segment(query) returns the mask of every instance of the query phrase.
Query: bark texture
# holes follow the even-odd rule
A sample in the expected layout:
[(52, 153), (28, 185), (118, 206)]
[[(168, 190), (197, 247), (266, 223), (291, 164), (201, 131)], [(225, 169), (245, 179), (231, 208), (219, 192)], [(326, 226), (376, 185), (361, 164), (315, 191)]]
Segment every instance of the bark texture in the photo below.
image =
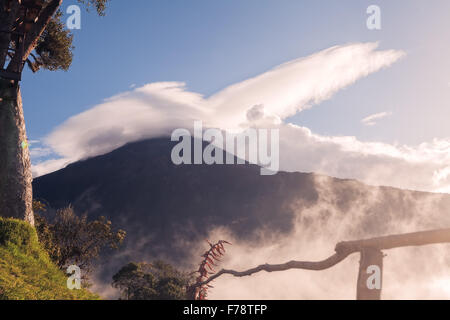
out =
[(12, 81), (0, 79), (0, 188), (0, 216), (11, 218), (15, 218), (25, 220), (34, 226), (34, 215), (32, 209), (32, 182), (31, 163), (29, 155), (20, 89), (18, 84)]

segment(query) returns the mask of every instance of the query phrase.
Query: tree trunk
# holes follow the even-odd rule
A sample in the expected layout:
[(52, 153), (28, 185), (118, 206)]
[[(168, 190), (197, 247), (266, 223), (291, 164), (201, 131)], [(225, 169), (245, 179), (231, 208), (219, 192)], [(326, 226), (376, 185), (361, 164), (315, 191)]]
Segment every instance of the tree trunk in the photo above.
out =
[(32, 184), (31, 163), (29, 155), (20, 89), (18, 84), (12, 81), (0, 79), (0, 216), (11, 218), (15, 218), (25, 220), (34, 226), (34, 215), (32, 209)]
[(357, 284), (357, 300), (380, 300), (381, 296), (382, 281), (383, 259), (383, 253), (379, 249), (371, 248), (366, 248), (361, 251), (360, 258), (360, 266)]

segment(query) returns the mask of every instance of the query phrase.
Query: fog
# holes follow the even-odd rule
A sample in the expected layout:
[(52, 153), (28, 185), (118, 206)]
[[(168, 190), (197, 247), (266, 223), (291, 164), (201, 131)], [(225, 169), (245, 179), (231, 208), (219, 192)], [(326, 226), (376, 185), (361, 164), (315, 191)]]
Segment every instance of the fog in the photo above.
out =
[[(216, 227), (209, 232), (208, 241), (226, 240), (233, 244), (226, 247), (226, 254), (216, 271), (223, 268), (241, 271), (266, 263), (277, 264), (293, 260), (308, 261), (320, 261), (334, 254), (334, 247), (339, 241), (354, 240), (386, 235), (422, 231), (450, 227), (450, 215), (446, 214), (450, 203), (450, 197), (446, 194), (421, 193), (385, 187), (369, 187), (354, 180), (339, 180), (314, 174), (314, 186), (318, 195), (317, 201), (306, 204), (300, 200), (286, 204), (294, 210), (293, 227), (289, 233), (276, 232), (269, 226), (255, 230), (254, 235), (247, 240), (237, 237), (233, 231), (224, 227)], [(215, 287), (209, 291), (208, 299), (355, 299), (360, 254), (354, 253), (332, 268), (322, 271), (296, 270), (268, 273), (264, 271), (248, 277), (236, 278), (225, 274), (210, 284)], [(450, 299), (450, 244), (438, 244), (429, 246), (399, 248), (384, 251), (382, 299)], [(143, 261), (150, 262), (156, 259), (165, 259), (185, 271), (195, 271), (201, 260), (201, 255), (209, 246), (204, 240), (198, 242), (175, 235), (173, 247), (188, 251), (188, 261), (175, 262), (170, 251), (160, 256), (152, 256), (145, 253), (145, 248), (151, 245), (153, 237), (150, 233), (147, 238), (140, 239), (139, 243), (132, 243), (118, 251), (108, 263), (108, 273), (118, 272), (124, 261)], [(111, 285), (94, 277), (93, 291), (98, 293), (104, 298), (118, 298), (118, 292)], [(101, 269), (99, 273), (104, 273), (106, 269)]]
[[(294, 231), (289, 234), (274, 234), (269, 230), (259, 230), (257, 240), (243, 242), (233, 237), (232, 232), (223, 228), (218, 228), (212, 231), (209, 238), (213, 241), (224, 238), (234, 244), (228, 247), (226, 256), (218, 269), (223, 268), (241, 271), (266, 263), (283, 263), (292, 260), (315, 261), (323, 260), (334, 253), (334, 247), (337, 242), (398, 233), (412, 232), (450, 226), (450, 217), (443, 212), (441, 199), (444, 195), (430, 194), (420, 199), (416, 199), (412, 196), (402, 199), (405, 206), (401, 212), (394, 212), (389, 209), (390, 204), (386, 202), (386, 210), (377, 216), (370, 213), (382, 199), (381, 191), (366, 192), (348, 207), (344, 216), (338, 206), (344, 200), (336, 195), (336, 190), (329, 183), (330, 179), (318, 176), (316, 182), (320, 197), (316, 205), (296, 212)], [(226, 274), (212, 283), (214, 287), (209, 294), (209, 299), (355, 299), (360, 254), (356, 253), (332, 268), (323, 271), (293, 270), (272, 273), (262, 272), (249, 277), (235, 278)], [(450, 299), (450, 281), (449, 254), (450, 244), (439, 244), (420, 247), (399, 248), (385, 251), (382, 299)], [(206, 244), (200, 242), (194, 250), (201, 253)]]

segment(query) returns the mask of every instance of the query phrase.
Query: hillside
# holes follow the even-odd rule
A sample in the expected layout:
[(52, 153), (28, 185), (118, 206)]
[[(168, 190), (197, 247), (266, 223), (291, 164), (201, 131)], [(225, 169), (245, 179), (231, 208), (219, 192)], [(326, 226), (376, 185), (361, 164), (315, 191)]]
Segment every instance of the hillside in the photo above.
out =
[(286, 204), (299, 199), (306, 205), (313, 205), (317, 199), (317, 193), (314, 187), (314, 175), (302, 173), (288, 173), (282, 172), (273, 176), (261, 176), (259, 167), (255, 165), (173, 165), (170, 156), (173, 143), (168, 137), (131, 143), (110, 153), (72, 164), (61, 170), (35, 179), (33, 183), (34, 196), (56, 209), (72, 204), (78, 213), (87, 212), (90, 217), (107, 216), (113, 224), (127, 231), (127, 243), (133, 243), (133, 248), (147, 254), (156, 255), (165, 254), (169, 248), (173, 255), (182, 255), (184, 249), (171, 246), (177, 238), (185, 238), (193, 241), (205, 237), (209, 229), (215, 226), (229, 226), (238, 235), (245, 238), (252, 237), (252, 231), (269, 224), (273, 231), (289, 232), (294, 211)]
[(110, 259), (103, 259), (99, 273), (106, 285), (111, 282), (111, 277), (124, 263), (161, 258), (181, 264), (190, 263), (197, 254), (195, 245), (204, 240), (212, 230), (220, 228), (228, 230), (236, 241), (255, 244), (263, 237), (267, 239), (289, 234), (297, 230), (312, 242), (319, 238), (325, 239), (331, 251), (336, 241), (362, 238), (393, 233), (409, 232), (450, 226), (450, 216), (446, 213), (450, 205), (450, 196), (383, 187), (369, 186), (357, 181), (338, 179), (312, 173), (282, 172), (272, 176), (261, 176), (259, 167), (254, 165), (174, 165), (170, 158), (173, 143), (167, 137), (130, 143), (107, 154), (74, 163), (61, 170), (35, 179), (33, 186), (35, 197), (47, 203), (55, 209), (72, 204), (79, 213), (87, 212), (90, 217), (106, 216), (112, 221), (113, 225), (126, 231), (127, 237), (123, 248)]
[(22, 221), (11, 219), (4, 219), (0, 218), (0, 300), (88, 300), (97, 299), (99, 297), (85, 290), (69, 290), (66, 283), (67, 279), (66, 275), (53, 264), (44, 250), (40, 247), (35, 230), (29, 225)]

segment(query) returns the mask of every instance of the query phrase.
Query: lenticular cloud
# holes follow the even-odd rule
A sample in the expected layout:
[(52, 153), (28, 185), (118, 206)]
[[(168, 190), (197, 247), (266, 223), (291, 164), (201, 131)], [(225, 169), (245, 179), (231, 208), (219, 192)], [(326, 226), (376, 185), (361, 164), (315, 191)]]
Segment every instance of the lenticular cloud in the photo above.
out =
[(186, 90), (185, 84), (181, 82), (167, 82), (151, 83), (113, 97), (94, 107), (69, 119), (51, 132), (44, 141), (57, 157), (34, 165), (34, 175), (38, 176), (58, 169), (71, 162), (106, 153), (129, 142), (170, 134), (176, 128), (192, 129), (195, 120), (201, 120), (205, 127), (212, 127), (235, 132), (251, 127), (280, 128), (280, 170), (315, 172), (343, 178), (354, 178), (370, 184), (428, 191), (450, 192), (450, 140), (441, 139), (415, 146), (400, 146), (375, 142), (362, 142), (354, 137), (337, 137), (316, 135), (307, 128), (284, 122), (286, 118), (331, 98), (336, 92), (377, 71), (389, 67), (406, 54), (399, 50), (377, 50), (378, 43), (355, 43), (330, 48), (283, 64), (252, 78), (230, 86), (209, 97)]

